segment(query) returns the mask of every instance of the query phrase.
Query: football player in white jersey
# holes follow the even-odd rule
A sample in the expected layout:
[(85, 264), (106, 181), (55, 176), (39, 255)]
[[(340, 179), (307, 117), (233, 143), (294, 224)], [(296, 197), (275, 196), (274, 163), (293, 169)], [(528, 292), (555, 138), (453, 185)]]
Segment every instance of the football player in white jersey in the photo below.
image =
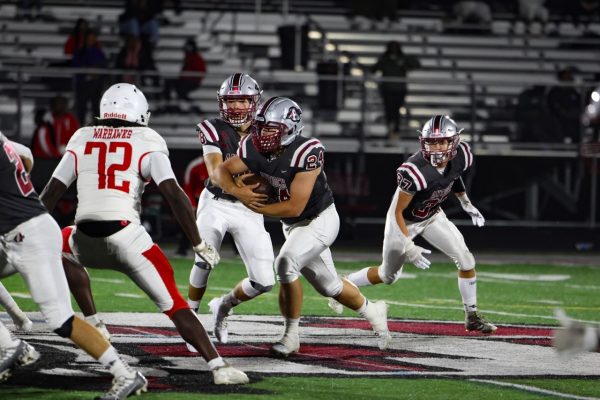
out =
[[(147, 381), (141, 373), (131, 368), (120, 357), (115, 348), (110, 345), (96, 329), (73, 313), (66, 279), (62, 270), (60, 258), (61, 240), (60, 228), (41, 203), (28, 174), (33, 164), (33, 158), (30, 151), (26, 147), (10, 141), (0, 132), (0, 228), (0, 279), (19, 272), (23, 278), (31, 294), (33, 300), (39, 307), (49, 327), (58, 335), (70, 339), (92, 357), (104, 365), (114, 376), (113, 385), (109, 391), (99, 398), (105, 400), (123, 399), (132, 394), (146, 390)], [(41, 356), (32, 345), (23, 340), (14, 338), (0, 321), (0, 382), (9, 378), (16, 367), (34, 364)]]
[(176, 287), (173, 270), (167, 258), (140, 223), (140, 202), (146, 184), (152, 179), (165, 197), (184, 232), (193, 245), (194, 251), (212, 267), (219, 261), (219, 255), (211, 246), (202, 241), (195, 224), (192, 207), (187, 197), (176, 181), (168, 156), (168, 150), (164, 139), (155, 131), (147, 126), (150, 114), (147, 101), (139, 89), (129, 83), (119, 83), (110, 87), (101, 98), (100, 116), (95, 126), (80, 128), (67, 144), (67, 150), (42, 194), (42, 200), (50, 211), (70, 185), (77, 179), (78, 203), (74, 225), (63, 229), (63, 256), (72, 266), (115, 269), (128, 275), (155, 303), (160, 310), (170, 317), (184, 340), (193, 345), (207, 362), (213, 374), (215, 384), (248, 384), (248, 377), (242, 372), (230, 366), (220, 357), (199, 320), (192, 312)]
[[(368, 267), (348, 275), (347, 279), (359, 287), (383, 283), (392, 284), (399, 279), (405, 262), (410, 262), (420, 269), (429, 269), (430, 261), (423, 255), (432, 252), (414, 244), (413, 239), (418, 234), (454, 261), (458, 269), (458, 287), (464, 305), (466, 330), (490, 334), (496, 331), (497, 327), (483, 318), (477, 311), (477, 285), (474, 256), (469, 250), (462, 235), (455, 225), (447, 218), (441, 206), (451, 192), (456, 196), (465, 212), (471, 217), (474, 225), (481, 227), (486, 223), (484, 217), (468, 198), (461, 176), (472, 165), (473, 155), (468, 144), (460, 140), (460, 131), (454, 121), (447, 116), (437, 115), (427, 121), (422, 129), (420, 139), (421, 149), (406, 160), (397, 170), (397, 188), (387, 213), (381, 265)], [(342, 310), (335, 301), (330, 301), (330, 307), (340, 314)]]
[[(198, 202), (197, 225), (202, 237), (210, 244), (218, 250), (227, 231), (231, 234), (249, 275), (243, 279), (227, 294), (213, 299), (208, 303), (213, 316), (215, 337), (222, 343), (228, 343), (227, 317), (236, 306), (271, 290), (275, 283), (273, 266), (274, 254), (269, 233), (265, 230), (263, 216), (250, 210), (234, 197), (224, 192), (212, 182), (216, 168), (226, 160), (236, 155), (239, 141), (249, 133), (256, 109), (262, 92), (257, 82), (247, 74), (234, 73), (223, 82), (218, 93), (220, 117), (201, 121), (198, 125), (198, 131), (209, 176), (205, 189), (202, 193)], [(196, 257), (189, 279), (189, 306), (197, 310), (206, 288), (211, 270), (201, 258)]]

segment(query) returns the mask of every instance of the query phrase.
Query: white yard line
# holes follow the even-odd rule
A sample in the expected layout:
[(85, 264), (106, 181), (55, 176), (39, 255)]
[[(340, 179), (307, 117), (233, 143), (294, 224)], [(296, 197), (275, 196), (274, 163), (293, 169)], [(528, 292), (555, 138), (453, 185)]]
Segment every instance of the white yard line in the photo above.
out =
[(479, 379), (469, 379), (469, 381), (474, 382), (484, 383), (497, 386), (509, 387), (512, 388), (528, 392), (554, 396), (567, 399), (586, 400), (598, 400), (598, 397), (586, 397), (544, 389), (539, 388), (532, 386), (518, 384), (507, 382), (503, 382), (491, 380)]
[[(557, 321), (554, 316), (537, 315), (533, 314), (514, 313), (501, 311), (489, 310), (479, 310), (485, 314), (493, 314), (506, 316), (521, 317), (534, 318)], [(462, 308), (460, 307), (443, 306), (409, 303), (399, 302), (385, 299), (381, 299), (388, 303), (394, 305), (407, 307), (422, 308), (436, 309), (455, 310)], [(599, 321), (583, 320), (577, 320), (581, 322), (597, 324), (600, 323)]]

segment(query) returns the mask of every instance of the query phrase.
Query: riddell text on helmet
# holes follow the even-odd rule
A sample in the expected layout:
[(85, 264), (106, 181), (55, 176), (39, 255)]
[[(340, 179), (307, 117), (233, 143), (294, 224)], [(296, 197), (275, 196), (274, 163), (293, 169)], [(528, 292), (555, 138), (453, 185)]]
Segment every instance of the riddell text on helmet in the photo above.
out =
[(103, 114), (103, 118), (105, 119), (112, 118), (123, 119), (127, 119), (127, 115), (125, 114), (118, 113), (112, 112), (106, 112)]

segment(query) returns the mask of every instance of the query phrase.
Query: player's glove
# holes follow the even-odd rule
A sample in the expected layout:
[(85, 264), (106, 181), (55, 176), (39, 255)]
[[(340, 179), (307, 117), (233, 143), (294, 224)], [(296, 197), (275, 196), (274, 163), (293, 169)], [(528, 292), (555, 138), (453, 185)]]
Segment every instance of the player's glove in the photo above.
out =
[(429, 250), (416, 245), (410, 240), (405, 247), (405, 253), (409, 261), (414, 264), (417, 268), (425, 270), (425, 269), (429, 269), (431, 263), (428, 259), (423, 256), (423, 254), (429, 254), (432, 252)]
[(485, 222), (485, 219), (481, 213), (470, 201), (468, 197), (465, 195), (458, 198), (464, 211), (472, 218), (473, 225), (480, 227), (484, 226)]
[(202, 240), (199, 244), (193, 247), (193, 251), (199, 256), (208, 264), (211, 269), (220, 261), (220, 256), (216, 250), (209, 244)]

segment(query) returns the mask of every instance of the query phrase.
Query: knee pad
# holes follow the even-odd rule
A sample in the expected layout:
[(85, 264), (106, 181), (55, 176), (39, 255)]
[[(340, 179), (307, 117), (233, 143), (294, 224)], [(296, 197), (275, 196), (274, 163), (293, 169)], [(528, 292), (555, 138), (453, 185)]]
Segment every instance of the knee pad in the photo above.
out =
[(278, 278), (281, 283), (290, 283), (295, 281), (298, 277), (299, 272), (298, 271), (295, 264), (292, 259), (286, 256), (279, 256), (275, 261), (275, 268)]
[(332, 279), (325, 279), (325, 277), (316, 273), (315, 272), (306, 268), (303, 271), (303, 275), (311, 284), (320, 295), (327, 297), (334, 297), (338, 296), (341, 292), (343, 288), (343, 283), (341, 279), (337, 276)]
[(260, 283), (253, 281), (247, 278), (242, 281), (241, 287), (243, 292), (249, 297), (253, 298), (263, 293), (267, 293), (267, 292), (271, 291), (274, 285), (261, 285)]
[(394, 269), (396, 271), (388, 274), (385, 274), (384, 269), (381, 265), (378, 270), (378, 274), (383, 283), (388, 284), (386, 285), (391, 285), (398, 281), (400, 279), (403, 269), (401, 265), (400, 268)]
[(70, 338), (71, 334), (72, 334), (74, 315), (68, 319), (58, 328), (54, 330), (55, 333), (62, 337), (66, 338)]
[(473, 254), (467, 249), (465, 249), (465, 250), (459, 253), (458, 257), (454, 260), (457, 267), (462, 271), (467, 271), (472, 270), (475, 266), (475, 260)]

